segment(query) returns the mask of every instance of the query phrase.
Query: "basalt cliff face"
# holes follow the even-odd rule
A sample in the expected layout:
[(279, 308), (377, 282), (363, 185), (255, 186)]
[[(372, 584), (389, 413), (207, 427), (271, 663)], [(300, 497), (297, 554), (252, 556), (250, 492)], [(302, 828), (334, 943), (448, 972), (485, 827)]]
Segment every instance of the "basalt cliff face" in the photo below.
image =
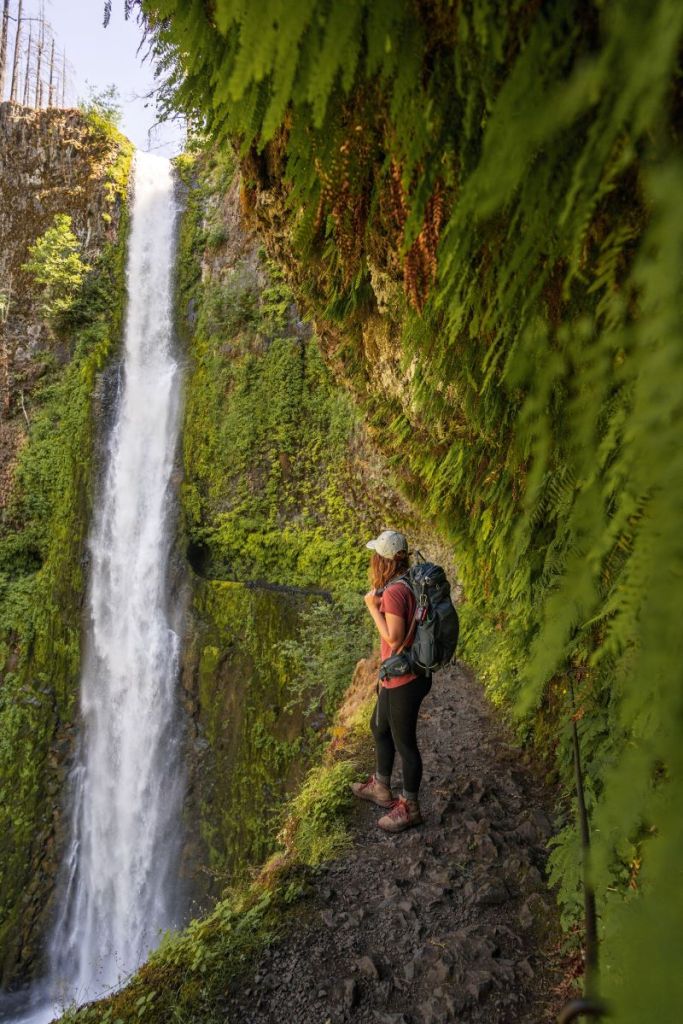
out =
[[(104, 246), (117, 240), (124, 199), (125, 167), (119, 163), (124, 142), (98, 128), (78, 110), (35, 110), (7, 102), (0, 104), (0, 278), (3, 301), (2, 328), (2, 479), (1, 499), (6, 505), (13, 458), (26, 423), (20, 404), (29, 401), (33, 384), (45, 371), (46, 354), (55, 341), (38, 310), (36, 290), (29, 275), (20, 269), (28, 256), (28, 249), (51, 225), (56, 214), (70, 215), (73, 230), (82, 246), (83, 256), (89, 262), (96, 260)], [(62, 343), (58, 354), (68, 358), (68, 350)]]
[(313, 324), (303, 319), (291, 287), (244, 215), (242, 175), (232, 154), (209, 149), (194, 157), (180, 157), (176, 165), (188, 192), (178, 248), (178, 323), (188, 360), (185, 402), (179, 545), (187, 561), (191, 591), (183, 668), (184, 697), (195, 740), (190, 744), (192, 860), (203, 865), (203, 906), (227, 884), (242, 879), (273, 850), (284, 799), (294, 794), (331, 734), (334, 712), (350, 680), (355, 663), (373, 644), (360, 598), (367, 586), (367, 539), (390, 525), (405, 530), (414, 546), (445, 562), (455, 580), (450, 553), (397, 489), (388, 465), (371, 439), (346, 390), (325, 365)]
[[(85, 543), (91, 505), (98, 423), (107, 415), (102, 402), (101, 374), (119, 339), (124, 295), (123, 273), (127, 219), (126, 193), (133, 146), (111, 126), (78, 110), (35, 110), (4, 102), (0, 109), (0, 744), (0, 977), (3, 983), (26, 976), (39, 961), (40, 938), (49, 917), (63, 834), (63, 789), (73, 745), (78, 688)], [(91, 268), (68, 315), (60, 323), (48, 322), (42, 310), (40, 289), (22, 268), (35, 241), (52, 227), (57, 214), (69, 215), (82, 259)]]
[[(367, 585), (367, 539), (389, 525), (405, 530), (415, 545), (453, 568), (448, 551), (395, 487), (390, 472), (345, 390), (325, 366), (313, 327), (302, 319), (293, 292), (244, 217), (242, 179), (232, 155), (210, 151), (176, 160), (182, 213), (177, 248), (176, 304), (179, 352), (187, 364), (182, 436), (174, 487), (180, 503), (169, 588), (180, 591), (182, 639), (181, 698), (188, 728), (185, 752), (189, 775), (182, 870), (196, 909), (209, 910), (226, 885), (242, 882), (274, 850), (285, 798), (291, 798), (333, 734), (334, 715), (358, 660), (373, 644), (360, 597)], [(88, 564), (85, 542), (115, 395), (123, 311), (131, 146), (113, 127), (79, 111), (34, 111), (6, 104), (1, 109), (3, 357), (1, 584), (3, 813), (8, 821), (0, 840), (2, 919), (0, 942), (3, 984), (17, 984), (40, 971), (42, 942), (53, 912), (55, 883), (65, 840), (66, 783), (78, 729), (77, 705), (82, 623)], [(67, 214), (89, 271), (69, 314), (56, 323), (43, 315), (40, 290), (23, 269), (30, 246), (52, 226), (56, 214)]]

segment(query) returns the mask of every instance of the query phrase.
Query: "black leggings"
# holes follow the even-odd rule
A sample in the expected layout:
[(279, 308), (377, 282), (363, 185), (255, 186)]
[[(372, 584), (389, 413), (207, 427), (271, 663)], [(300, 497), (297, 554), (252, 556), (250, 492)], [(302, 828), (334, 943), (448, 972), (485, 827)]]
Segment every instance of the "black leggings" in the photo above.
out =
[(386, 780), (391, 778), (396, 749), (402, 760), (404, 794), (416, 799), (422, 776), (422, 760), (417, 744), (416, 725), (421, 702), (431, 689), (431, 676), (418, 677), (410, 682), (393, 688), (389, 688), (378, 685), (378, 698), (373, 711), (371, 726), (376, 746), (377, 770), (376, 774)]

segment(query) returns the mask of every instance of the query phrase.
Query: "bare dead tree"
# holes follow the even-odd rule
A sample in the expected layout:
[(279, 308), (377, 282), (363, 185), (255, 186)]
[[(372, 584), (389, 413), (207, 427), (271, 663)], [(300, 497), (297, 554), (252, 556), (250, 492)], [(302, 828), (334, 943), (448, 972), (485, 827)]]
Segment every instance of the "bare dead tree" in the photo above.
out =
[[(9, 92), (9, 100), (37, 108), (58, 105), (61, 96), (61, 106), (65, 105), (67, 81), (67, 62), (65, 48), (59, 58), (54, 30), (45, 15), (45, 1), (41, 0), (40, 12), (37, 17), (24, 15), (24, 0), (19, 0), (16, 15), (11, 14), (11, 0), (2, 0), (2, 7), (0, 27), (0, 102), (3, 98), (9, 70), (8, 51), (9, 22), (15, 21), (11, 82)], [(29, 26), (28, 39), (25, 43), (26, 22)], [(32, 22), (38, 22), (37, 28), (33, 29)]]
[(30, 95), (29, 91), (30, 83), (30, 66), (32, 46), (32, 24), (29, 24), (29, 35), (26, 53), (26, 65), (24, 81), (23, 104), (25, 107), (29, 105), (29, 101)]
[(8, 47), (9, 11), (10, 0), (4, 0), (3, 5), (2, 25), (0, 37), (0, 103), (4, 97), (6, 77)]
[(53, 34), (51, 44), (50, 66), (49, 79), (48, 106), (53, 107), (55, 104), (54, 100), (55, 94), (55, 39)]
[(41, 9), (39, 17), (39, 27), (37, 47), (36, 73), (35, 82), (35, 100), (34, 105), (37, 109), (42, 106), (42, 91), (41, 68), (45, 42), (45, 28), (44, 1), (41, 5)]
[(22, 10), (23, 4), (23, 0), (19, 0), (17, 18), (17, 24), (15, 36), (10, 97), (11, 101), (16, 101), (18, 89), (18, 82), (19, 60), (21, 44)]

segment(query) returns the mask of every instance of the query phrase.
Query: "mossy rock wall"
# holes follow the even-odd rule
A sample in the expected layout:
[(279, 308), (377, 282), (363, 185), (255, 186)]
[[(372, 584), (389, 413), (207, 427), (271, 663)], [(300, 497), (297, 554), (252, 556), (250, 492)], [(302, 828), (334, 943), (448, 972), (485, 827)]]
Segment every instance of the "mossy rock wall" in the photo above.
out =
[[(4, 103), (0, 107), (0, 171), (3, 181), (0, 221), (4, 291), (9, 294), (8, 314), (3, 324), (4, 384), (0, 461), (0, 879), (0, 984), (26, 978), (39, 964), (40, 941), (52, 910), (51, 898), (64, 839), (62, 803), (75, 732), (80, 661), (81, 621), (87, 566), (85, 543), (92, 505), (96, 444), (107, 416), (103, 373), (121, 335), (125, 288), (124, 269), (128, 218), (126, 196), (133, 146), (115, 130), (76, 111), (32, 111)], [(51, 225), (55, 213), (67, 213), (91, 268), (69, 318), (57, 329), (42, 321), (30, 279), (20, 270), (30, 244)]]
[(178, 167), (188, 183), (188, 209), (182, 225), (179, 252), (178, 318), (189, 356), (183, 440), (184, 476), (181, 499), (184, 534), (189, 559), (203, 576), (359, 591), (366, 590), (368, 555), (364, 541), (389, 525), (402, 529), (413, 543), (447, 562), (454, 578), (453, 564), (434, 531), (399, 492), (394, 475), (373, 444), (347, 389), (338, 383), (322, 359), (319, 340), (309, 322), (302, 321), (292, 292), (278, 266), (269, 259), (242, 217), (243, 180), (231, 152), (208, 150), (198, 158), (181, 157)]
[(196, 730), (190, 817), (198, 823), (201, 842), (195, 860), (201, 860), (210, 879), (206, 895), (219, 895), (224, 886), (244, 874), (246, 867), (260, 864), (272, 848), (272, 839), (285, 796), (295, 788), (310, 760), (313, 742), (307, 735), (300, 706), (287, 710), (291, 699), (289, 664), (278, 644), (297, 634), (302, 613), (314, 598), (309, 595), (264, 587), (249, 587), (237, 582), (195, 580), (192, 616), (196, 627), (184, 653), (183, 685)]
[(177, 160), (188, 192), (179, 245), (178, 321), (189, 357), (184, 411), (180, 546), (188, 553), (192, 593), (189, 634), (184, 657), (184, 687), (196, 730), (192, 746), (188, 816), (191, 834), (201, 837), (188, 860), (207, 867), (211, 881), (197, 887), (204, 898), (263, 859), (273, 846), (284, 796), (292, 791), (316, 755), (357, 660), (369, 651), (375, 638), (361, 598), (368, 586), (366, 540), (388, 526), (401, 528), (427, 552), (437, 554), (433, 535), (397, 491), (391, 474), (371, 443), (349, 396), (325, 366), (312, 326), (302, 321), (290, 289), (243, 222), (241, 204), (242, 180), (231, 153), (209, 151)]

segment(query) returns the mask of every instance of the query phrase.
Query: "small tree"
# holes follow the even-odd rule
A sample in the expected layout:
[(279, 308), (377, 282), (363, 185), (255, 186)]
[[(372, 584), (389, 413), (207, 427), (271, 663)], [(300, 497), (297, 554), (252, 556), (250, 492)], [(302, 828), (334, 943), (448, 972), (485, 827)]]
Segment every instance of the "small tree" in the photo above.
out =
[(56, 214), (52, 226), (28, 249), (29, 259), (20, 268), (30, 274), (42, 291), (41, 312), (48, 322), (53, 323), (72, 307), (85, 275), (91, 269), (81, 258), (79, 241), (73, 232), (71, 216), (64, 214)]
[(106, 125), (119, 128), (123, 117), (120, 97), (117, 86), (113, 84), (98, 90), (88, 82), (89, 94), (88, 99), (80, 99), (78, 104), (80, 108), (96, 126)]

